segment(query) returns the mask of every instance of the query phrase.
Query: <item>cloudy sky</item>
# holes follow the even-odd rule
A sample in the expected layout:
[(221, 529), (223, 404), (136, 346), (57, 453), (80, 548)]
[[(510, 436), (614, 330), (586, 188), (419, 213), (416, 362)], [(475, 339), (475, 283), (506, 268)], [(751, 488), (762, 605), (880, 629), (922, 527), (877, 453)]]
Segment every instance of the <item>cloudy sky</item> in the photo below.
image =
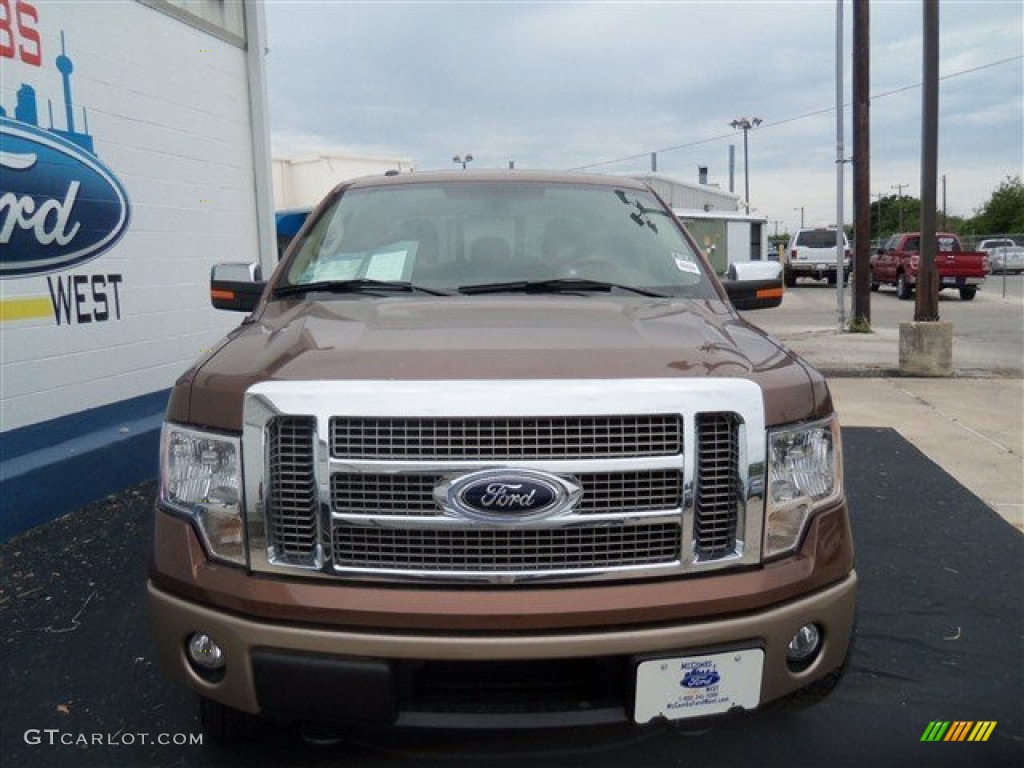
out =
[[(273, 151), (278, 156), (331, 152), (397, 156), (410, 159), (418, 170), (451, 169), (454, 154), (472, 153), (475, 168), (504, 168), (513, 159), (517, 168), (585, 169), (610, 173), (643, 173), (650, 169), (650, 152), (657, 152), (658, 173), (696, 182), (697, 166), (707, 165), (711, 182), (729, 189), (729, 144), (736, 146), (735, 191), (743, 193), (743, 137), (728, 125), (737, 117), (762, 118), (764, 124), (749, 133), (751, 206), (782, 231), (797, 227), (802, 206), (808, 224), (835, 221), (836, 2), (719, 1), (715, 2), (369, 2), (266, 0), (270, 110)], [(1024, 163), (1024, 4), (1017, 0), (945, 0), (941, 3), (939, 173), (946, 175), (948, 212), (969, 216), (1006, 176), (1021, 174)], [(871, 3), (871, 192), (920, 194), (922, 3), (876, 0)], [(852, 3), (845, 2), (845, 101), (850, 102)], [(849, 157), (853, 135), (847, 107), (845, 137)], [(848, 211), (853, 172), (846, 166)]]

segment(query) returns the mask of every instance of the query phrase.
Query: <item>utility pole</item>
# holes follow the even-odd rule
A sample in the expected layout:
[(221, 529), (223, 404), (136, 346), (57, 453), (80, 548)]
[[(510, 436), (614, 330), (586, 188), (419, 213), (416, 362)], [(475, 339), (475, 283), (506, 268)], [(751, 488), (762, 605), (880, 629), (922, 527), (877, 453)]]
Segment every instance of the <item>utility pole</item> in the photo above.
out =
[(913, 322), (901, 322), (899, 328), (899, 368), (902, 375), (931, 376), (951, 376), (953, 372), (953, 323), (939, 321), (938, 302), (939, 277), (935, 262), (938, 244), (936, 233), (936, 205), (939, 99), (939, 3), (935, 0), (923, 0), (923, 77), (921, 121), (922, 129), (920, 227), (920, 263), (916, 285), (916, 298)]
[(902, 183), (891, 185), (891, 188), (898, 190), (898, 203), (897, 207), (898, 213), (898, 230), (902, 233), (904, 229), (903, 218), (902, 193), (903, 188), (909, 187), (909, 184)]
[(843, 332), (846, 326), (844, 290), (845, 282), (845, 257), (846, 253), (844, 231), (845, 210), (844, 199), (844, 170), (845, 162), (843, 92), (843, 0), (836, 0), (836, 86), (835, 90), (836, 106), (836, 194), (837, 201), (836, 226), (836, 294), (838, 331)]
[(922, 142), (920, 217), (921, 225), (921, 260), (916, 289), (915, 322), (939, 321), (938, 300), (938, 275), (935, 264), (937, 244), (936, 227), (936, 198), (939, 100), (938, 85), (939, 41), (939, 3), (925, 0), (923, 7), (924, 34), (923, 53)]
[(882, 219), (881, 212), (881, 205), (880, 201), (889, 196), (884, 193), (871, 193), (871, 197), (878, 202), (877, 211), (877, 216), (874, 221), (871, 222), (872, 231), (880, 240), (882, 236), (881, 223)]
[(796, 208), (792, 209), (797, 212), (797, 209), (800, 213), (800, 229), (804, 228), (805, 224), (805, 218), (804, 213), (805, 209), (803, 206)]
[(853, 109), (854, 155), (853, 163), (854, 233), (853, 294), (851, 328), (864, 331), (870, 327), (871, 314), (870, 309), (871, 207), (870, 178), (870, 32), (868, 0), (853, 0)]
[(947, 203), (946, 174), (941, 175), (942, 201), (942, 224), (941, 228), (943, 232), (947, 230)]

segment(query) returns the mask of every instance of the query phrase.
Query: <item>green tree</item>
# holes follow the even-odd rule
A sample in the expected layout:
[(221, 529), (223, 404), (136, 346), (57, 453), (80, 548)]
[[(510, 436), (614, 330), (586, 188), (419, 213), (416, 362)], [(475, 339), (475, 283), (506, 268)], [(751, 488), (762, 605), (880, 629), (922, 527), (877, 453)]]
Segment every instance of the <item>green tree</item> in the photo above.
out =
[(1017, 233), (1024, 232), (1024, 184), (1020, 176), (1012, 177), (1008, 176), (992, 194), (988, 201), (977, 210), (971, 224), (975, 231), (982, 234)]
[(920, 200), (914, 197), (906, 196), (889, 195), (871, 203), (871, 231), (873, 239), (882, 239), (896, 233), (914, 231), (919, 230), (920, 212)]

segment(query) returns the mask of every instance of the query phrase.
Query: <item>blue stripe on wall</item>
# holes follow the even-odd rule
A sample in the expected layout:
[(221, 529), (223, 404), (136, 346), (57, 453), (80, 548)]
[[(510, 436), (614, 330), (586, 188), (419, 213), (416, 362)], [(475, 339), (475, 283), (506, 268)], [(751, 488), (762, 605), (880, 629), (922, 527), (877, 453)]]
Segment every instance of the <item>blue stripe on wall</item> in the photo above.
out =
[(160, 428), (169, 395), (168, 389), (13, 430), (0, 434), (0, 541), (5, 541), (15, 535), (157, 475)]

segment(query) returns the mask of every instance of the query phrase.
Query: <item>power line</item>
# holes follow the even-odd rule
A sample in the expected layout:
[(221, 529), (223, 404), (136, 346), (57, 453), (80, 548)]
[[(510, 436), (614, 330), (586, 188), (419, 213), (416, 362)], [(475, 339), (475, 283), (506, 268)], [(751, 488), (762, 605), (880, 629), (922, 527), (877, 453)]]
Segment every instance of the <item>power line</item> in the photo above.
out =
[[(837, 107), (831, 106), (796, 116), (773, 121), (765, 121), (759, 130), (763, 130), (835, 112)], [(940, 81), (948, 80), (1015, 61), (1024, 59), (1024, 54), (1009, 57), (939, 77)], [(686, 143), (653, 150), (654, 153), (664, 153), (715, 142), (734, 137), (735, 131)], [(580, 171), (603, 166), (612, 165), (632, 160), (651, 157), (652, 149), (643, 152), (610, 160), (606, 160), (567, 169), (571, 171)], [(870, 100), (874, 101), (921, 87), (922, 83), (918, 82), (873, 95)], [(849, 106), (850, 102), (845, 102), (844, 107)]]

